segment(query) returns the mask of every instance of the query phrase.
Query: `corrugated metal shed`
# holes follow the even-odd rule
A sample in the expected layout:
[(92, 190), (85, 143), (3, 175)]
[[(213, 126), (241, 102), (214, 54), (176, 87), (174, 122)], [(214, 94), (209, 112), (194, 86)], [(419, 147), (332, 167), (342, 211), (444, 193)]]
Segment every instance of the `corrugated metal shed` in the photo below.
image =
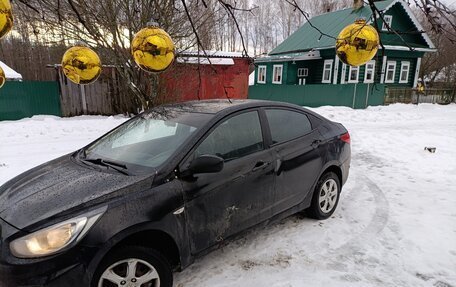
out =
[(182, 51), (178, 53), (177, 62), (187, 64), (215, 65), (233, 65), (235, 64), (233, 59), (248, 58), (243, 53), (239, 52), (212, 51)]
[(246, 58), (246, 56), (241, 52), (236, 52), (216, 51), (180, 51), (182, 52), (178, 52), (178, 56), (181, 57), (193, 57), (197, 56), (201, 57), (218, 58)]
[(178, 57), (177, 60), (178, 63), (189, 64), (211, 65), (234, 65), (234, 61), (233, 58), (225, 58), (227, 57), (219, 58), (215, 58), (195, 57)]

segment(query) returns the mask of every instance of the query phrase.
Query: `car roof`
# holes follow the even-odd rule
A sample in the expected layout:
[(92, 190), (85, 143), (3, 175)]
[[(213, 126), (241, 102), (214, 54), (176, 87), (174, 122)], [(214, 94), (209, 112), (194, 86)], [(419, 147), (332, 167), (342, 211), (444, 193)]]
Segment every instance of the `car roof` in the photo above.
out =
[(169, 109), (176, 109), (177, 111), (181, 111), (197, 113), (201, 113), (216, 114), (223, 111), (224, 113), (248, 108), (261, 107), (283, 107), (302, 108), (298, 106), (291, 104), (279, 102), (262, 100), (248, 100), (230, 99), (232, 100), (224, 99), (212, 99), (214, 100), (209, 100), (191, 101), (179, 103), (169, 104), (161, 106), (162, 108)]

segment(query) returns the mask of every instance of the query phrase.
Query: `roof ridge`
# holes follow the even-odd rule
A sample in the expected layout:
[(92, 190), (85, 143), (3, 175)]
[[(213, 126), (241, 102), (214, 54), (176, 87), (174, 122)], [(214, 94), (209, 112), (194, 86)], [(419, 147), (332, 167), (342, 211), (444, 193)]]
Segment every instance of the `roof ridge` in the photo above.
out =
[[(347, 10), (354, 10), (353, 7), (349, 7), (342, 9), (333, 11), (325, 12), (321, 14), (315, 16), (309, 19), (310, 20), (315, 19), (313, 18), (317, 18), (321, 16), (328, 16), (326, 15), (339, 12), (343, 12)], [(356, 9), (357, 10), (362, 9), (367, 7), (365, 6), (362, 7), (358, 9)], [(384, 0), (387, 1), (389, 0)]]
[[(327, 15), (332, 13), (343, 12), (341, 11), (351, 10), (355, 11), (355, 9), (352, 7), (348, 7), (338, 10), (332, 11), (321, 13), (323, 14), (316, 15), (309, 19), (310, 20), (311, 20), (318, 17)], [(390, 4), (396, 1), (397, 0), (382, 0), (374, 2), (374, 5), (378, 6), (376, 5), (379, 3), (383, 3), (390, 2)], [(361, 8), (357, 9), (356, 10), (357, 11), (361, 9), (365, 8), (370, 10), (369, 6), (363, 5)], [(309, 22), (307, 20), (307, 22), (303, 24), (303, 25)], [(385, 6), (388, 7), (389, 5)]]

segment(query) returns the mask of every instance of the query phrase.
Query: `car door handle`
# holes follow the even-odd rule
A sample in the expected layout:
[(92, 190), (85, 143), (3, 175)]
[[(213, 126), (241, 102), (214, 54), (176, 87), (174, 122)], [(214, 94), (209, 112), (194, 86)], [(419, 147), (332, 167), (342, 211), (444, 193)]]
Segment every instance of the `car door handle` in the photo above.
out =
[(270, 163), (271, 162), (258, 161), (255, 165), (252, 170), (252, 172), (258, 171), (258, 170), (266, 168)]
[(322, 141), (318, 139), (316, 140), (314, 140), (311, 145), (313, 146), (311, 147), (315, 147), (314, 148), (319, 146)]

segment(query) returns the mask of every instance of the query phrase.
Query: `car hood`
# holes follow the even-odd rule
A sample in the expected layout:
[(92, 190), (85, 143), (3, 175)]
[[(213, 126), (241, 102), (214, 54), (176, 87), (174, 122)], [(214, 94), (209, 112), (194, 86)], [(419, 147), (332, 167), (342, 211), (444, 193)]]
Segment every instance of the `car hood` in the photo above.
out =
[(12, 179), (0, 187), (0, 218), (18, 229), (27, 230), (28, 226), (64, 212), (103, 202), (110, 198), (117, 197), (127, 193), (143, 190), (152, 187), (153, 176), (129, 176), (99, 171), (76, 163), (67, 155), (32, 169)]

